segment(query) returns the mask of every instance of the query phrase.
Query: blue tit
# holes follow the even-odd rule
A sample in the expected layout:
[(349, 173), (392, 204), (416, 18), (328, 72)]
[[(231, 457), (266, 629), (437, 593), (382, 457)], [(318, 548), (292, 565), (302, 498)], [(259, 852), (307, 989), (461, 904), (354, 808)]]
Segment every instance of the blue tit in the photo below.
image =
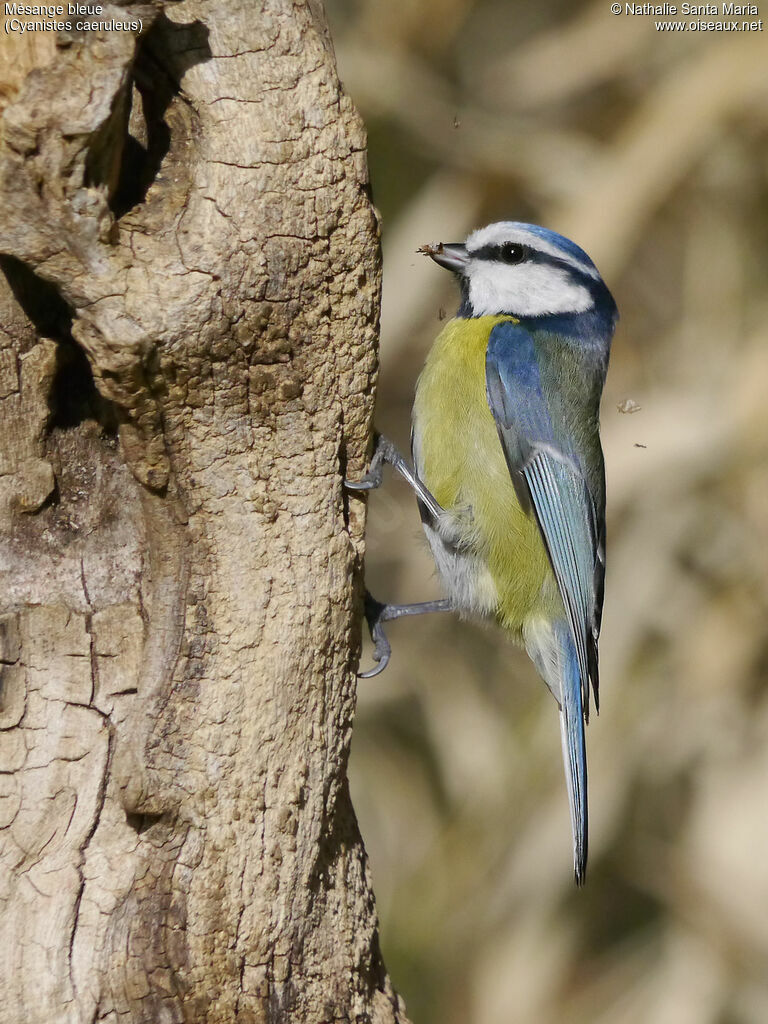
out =
[(380, 439), (369, 474), (354, 487), (378, 486), (383, 461), (393, 463), (415, 489), (425, 531), (448, 598), (419, 605), (388, 606), (367, 598), (366, 613), (377, 647), (377, 657), (385, 664), (389, 653), (381, 623), (416, 612), (448, 609), (495, 620), (516, 643), (522, 644), (559, 705), (563, 754), (573, 836), (576, 884), (584, 883), (588, 844), (587, 773), (584, 726), (589, 716), (590, 688), (598, 707), (598, 651), (605, 569), (605, 476), (599, 433), (599, 407), (618, 308), (593, 262), (579, 246), (553, 231), (520, 222), (499, 222), (473, 232), (463, 244), (429, 245), (420, 250), (457, 276), (462, 303), (436, 339), (418, 381), (412, 417), (413, 470), (385, 438)]

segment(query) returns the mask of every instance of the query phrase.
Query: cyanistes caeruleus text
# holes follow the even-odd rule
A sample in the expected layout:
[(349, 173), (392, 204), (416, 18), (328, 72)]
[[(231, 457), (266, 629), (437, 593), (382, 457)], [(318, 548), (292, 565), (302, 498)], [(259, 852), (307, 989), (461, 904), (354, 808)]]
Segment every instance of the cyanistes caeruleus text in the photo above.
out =
[(368, 475), (352, 487), (377, 487), (383, 462), (390, 462), (406, 477), (416, 493), (424, 527), (448, 599), (403, 607), (383, 605), (368, 596), (366, 610), (381, 668), (390, 651), (382, 630), (383, 621), (418, 612), (450, 609), (495, 619), (516, 642), (522, 644), (559, 704), (563, 753), (573, 832), (576, 883), (584, 882), (587, 857), (587, 770), (584, 727), (589, 715), (590, 687), (598, 704), (598, 649), (605, 567), (605, 477), (599, 433), (599, 407), (618, 308), (591, 259), (575, 243), (548, 229), (517, 222), (500, 222), (472, 233), (464, 244), (429, 245), (420, 250), (456, 275), (463, 297), (456, 316), (447, 322), (431, 349), (417, 386), (412, 421), (413, 471), (387, 440), (381, 437)]

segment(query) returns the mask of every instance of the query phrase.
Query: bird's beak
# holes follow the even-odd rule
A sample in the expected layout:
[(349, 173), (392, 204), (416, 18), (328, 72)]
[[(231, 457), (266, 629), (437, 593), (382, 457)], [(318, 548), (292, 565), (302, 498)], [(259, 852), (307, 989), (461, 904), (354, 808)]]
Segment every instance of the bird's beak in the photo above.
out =
[(441, 266), (459, 274), (463, 273), (468, 262), (469, 258), (465, 245), (458, 243), (439, 243), (434, 245), (426, 244), (417, 251), (428, 256)]

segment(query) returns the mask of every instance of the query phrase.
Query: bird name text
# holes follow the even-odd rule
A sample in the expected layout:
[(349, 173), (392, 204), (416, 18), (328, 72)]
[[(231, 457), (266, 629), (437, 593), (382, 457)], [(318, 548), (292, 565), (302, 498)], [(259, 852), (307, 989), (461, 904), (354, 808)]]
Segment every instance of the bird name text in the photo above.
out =
[(70, 4), (64, 5), (29, 5), (5, 2), (4, 8), (6, 16), (34, 16), (51, 18), (64, 15), (89, 16), (100, 16), (105, 8), (101, 5)]

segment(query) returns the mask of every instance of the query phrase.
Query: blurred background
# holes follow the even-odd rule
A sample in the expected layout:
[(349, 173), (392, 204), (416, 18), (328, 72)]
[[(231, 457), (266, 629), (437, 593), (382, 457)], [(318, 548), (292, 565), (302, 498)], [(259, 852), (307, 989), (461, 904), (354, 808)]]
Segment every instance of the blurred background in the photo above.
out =
[[(429, 344), (458, 301), (450, 276), (414, 252), (423, 242), (461, 240), (470, 229), (496, 219), (534, 220), (576, 239), (594, 258), (622, 310), (601, 414), (608, 481), (608, 573), (602, 642), (602, 713), (589, 726), (591, 845), (587, 887), (579, 892), (572, 882), (570, 830), (555, 705), (528, 660), (495, 630), (439, 615), (389, 625), (394, 654), (386, 674), (360, 685), (351, 770), (354, 801), (372, 865), (386, 960), (415, 1024), (766, 1024), (768, 1017), (768, 52), (766, 33), (659, 32), (652, 17), (612, 16), (609, 5), (546, 0), (327, 0), (341, 77), (367, 123), (374, 199), (382, 215), (385, 274), (377, 426), (407, 450), (413, 388)], [(392, 476), (371, 501), (367, 573), (370, 589), (381, 599), (412, 602), (440, 593), (408, 487)]]

